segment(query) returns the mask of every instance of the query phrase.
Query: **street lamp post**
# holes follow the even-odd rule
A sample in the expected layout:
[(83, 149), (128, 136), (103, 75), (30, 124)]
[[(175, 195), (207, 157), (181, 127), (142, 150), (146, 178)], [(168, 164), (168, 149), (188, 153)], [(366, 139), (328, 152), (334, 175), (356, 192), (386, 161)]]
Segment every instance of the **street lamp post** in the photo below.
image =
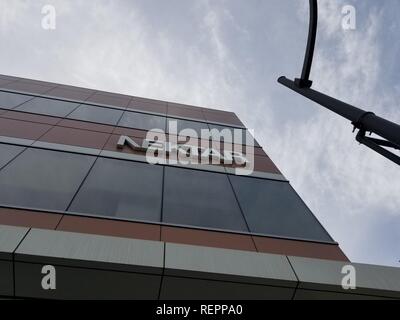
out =
[[(278, 79), (278, 82), (307, 98), (345, 118), (350, 121), (354, 127), (354, 130), (358, 130), (356, 137), (357, 141), (362, 144), (377, 152), (388, 159), (400, 165), (400, 157), (385, 148), (400, 150), (400, 126), (397, 124), (380, 117), (371, 112), (356, 107), (334, 98), (312, 89), (311, 90), (312, 82), (309, 78), (313, 59), (317, 31), (318, 13), (318, 5), (317, 0), (309, 0), (310, 6), (310, 21), (308, 38), (301, 78), (297, 78), (293, 81), (283, 76)], [(371, 138), (366, 136), (367, 131), (373, 133), (384, 139)]]

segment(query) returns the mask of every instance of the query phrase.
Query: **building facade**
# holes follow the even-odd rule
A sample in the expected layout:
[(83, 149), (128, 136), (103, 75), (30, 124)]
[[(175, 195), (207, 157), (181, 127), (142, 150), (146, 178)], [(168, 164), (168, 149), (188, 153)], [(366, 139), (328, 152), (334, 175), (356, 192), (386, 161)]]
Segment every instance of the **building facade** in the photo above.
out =
[[(396, 268), (352, 264), (333, 239), (318, 221), (287, 180), (234, 113), (8, 76), (0, 76), (0, 297), (64, 299), (69, 298), (172, 299), (298, 299), (321, 298), (400, 298), (400, 271)], [(357, 289), (342, 288), (346, 266), (354, 267), (357, 275)]]

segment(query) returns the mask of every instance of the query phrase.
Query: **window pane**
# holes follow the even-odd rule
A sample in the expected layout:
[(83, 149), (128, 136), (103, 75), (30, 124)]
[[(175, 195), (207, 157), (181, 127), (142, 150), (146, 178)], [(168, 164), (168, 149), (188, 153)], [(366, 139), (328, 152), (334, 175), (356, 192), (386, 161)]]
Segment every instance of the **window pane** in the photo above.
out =
[(169, 133), (169, 122), (172, 121), (177, 121), (177, 130), (179, 135), (179, 132), (185, 129), (191, 129), (195, 131), (196, 133), (195, 137), (201, 137), (201, 130), (204, 129), (209, 130), (208, 124), (207, 123), (192, 121), (180, 119), (168, 118), (168, 120), (167, 129)]
[(96, 162), (86, 181), (75, 198), (73, 203), (69, 210), (73, 212), (89, 213), (114, 217), (120, 217), (160, 222), (161, 207), (162, 175), (163, 167), (141, 163), (111, 159), (99, 158)]
[(158, 116), (146, 114), (131, 112), (126, 111), (118, 124), (120, 126), (128, 127), (138, 129), (146, 130), (157, 129), (161, 129), (165, 131), (166, 118)]
[(69, 153), (36, 149), (28, 149), (2, 170), (0, 172), (0, 204), (9, 205), (56, 210), (65, 210), (94, 161), (95, 157), (81, 155)]
[(94, 106), (88, 105), (82, 105), (77, 108), (74, 112), (69, 115), (68, 118), (86, 121), (101, 123), (105, 124), (116, 125), (121, 116), (123, 112), (122, 110), (113, 109)]
[(24, 147), (17, 146), (4, 144), (0, 144), (0, 170), (4, 166), (11, 160), (21, 152), (24, 150)]
[(301, 238), (314, 240), (333, 241), (330, 237), (293, 189), (288, 182), (282, 182), (252, 178), (248, 177), (230, 176), (231, 181), (244, 214), (248, 223), (249, 227), (252, 232), (279, 236)]
[(58, 100), (49, 99), (43, 98), (35, 98), (31, 100), (16, 108), (16, 110), (29, 112), (34, 113), (60, 117), (64, 117), (74, 110), (79, 104)]
[(226, 137), (230, 137), (227, 140), (228, 143), (232, 143), (235, 138), (235, 133), (236, 129), (241, 131), (240, 137), (241, 135), (241, 141), (235, 141), (235, 143), (239, 144), (248, 145), (252, 145), (252, 144), (256, 146), (258, 145), (248, 130), (243, 130), (238, 128), (228, 127), (213, 124), (209, 124), (211, 130), (212, 129), (217, 129), (219, 133), (213, 133), (212, 135), (212, 139), (217, 141), (221, 141), (220, 137), (220, 133), (223, 132), (222, 130), (226, 129), (230, 131), (230, 135)]
[(7, 109), (12, 109), (34, 97), (31, 96), (19, 94), (10, 93), (6, 92), (0, 92), (0, 108)]
[(227, 175), (223, 174), (169, 167), (165, 167), (164, 195), (163, 212), (163, 221), (171, 223), (232, 230), (244, 231), (248, 231), (244, 220), (237, 203), (228, 179)]

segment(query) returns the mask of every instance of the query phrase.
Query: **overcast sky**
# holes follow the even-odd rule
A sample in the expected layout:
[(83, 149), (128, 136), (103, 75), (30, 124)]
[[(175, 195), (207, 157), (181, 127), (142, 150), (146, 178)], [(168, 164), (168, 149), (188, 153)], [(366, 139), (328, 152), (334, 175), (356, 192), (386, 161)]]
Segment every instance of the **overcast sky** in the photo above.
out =
[[(353, 262), (400, 266), (400, 168), (387, 160), (355, 142), (350, 123), (277, 84), (276, 79), (283, 74), (291, 78), (300, 74), (308, 28), (308, 0), (155, 0), (105, 1), (72, 0), (46, 1), (0, 0), (0, 73), (109, 91), (228, 110), (236, 112), (248, 128), (254, 128), (257, 139), (325, 227)], [(400, 123), (400, 18), (400, 2), (396, 0), (322, 0), (320, 4), (320, 24), (315, 61), (311, 77), (317, 89)], [(41, 25), (43, 15), (41, 11), (45, 4), (55, 5), (57, 15), (56, 30), (44, 30)], [(354, 5), (357, 21), (356, 30), (343, 30), (341, 9), (345, 5)]]

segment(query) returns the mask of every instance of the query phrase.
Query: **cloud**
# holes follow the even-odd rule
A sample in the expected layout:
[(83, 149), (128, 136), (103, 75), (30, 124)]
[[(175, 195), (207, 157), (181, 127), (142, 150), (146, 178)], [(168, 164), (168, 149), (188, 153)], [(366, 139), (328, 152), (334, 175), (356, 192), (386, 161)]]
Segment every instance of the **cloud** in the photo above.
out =
[(0, 18), (1, 34), (4, 35), (6, 31), (9, 31), (9, 26), (12, 25), (14, 26), (22, 24), (22, 19), (19, 17), (23, 14), (21, 13), (26, 12), (29, 3), (20, 1), (15, 2), (13, 5), (9, 5), (9, 1), (3, 0), (0, 3)]

